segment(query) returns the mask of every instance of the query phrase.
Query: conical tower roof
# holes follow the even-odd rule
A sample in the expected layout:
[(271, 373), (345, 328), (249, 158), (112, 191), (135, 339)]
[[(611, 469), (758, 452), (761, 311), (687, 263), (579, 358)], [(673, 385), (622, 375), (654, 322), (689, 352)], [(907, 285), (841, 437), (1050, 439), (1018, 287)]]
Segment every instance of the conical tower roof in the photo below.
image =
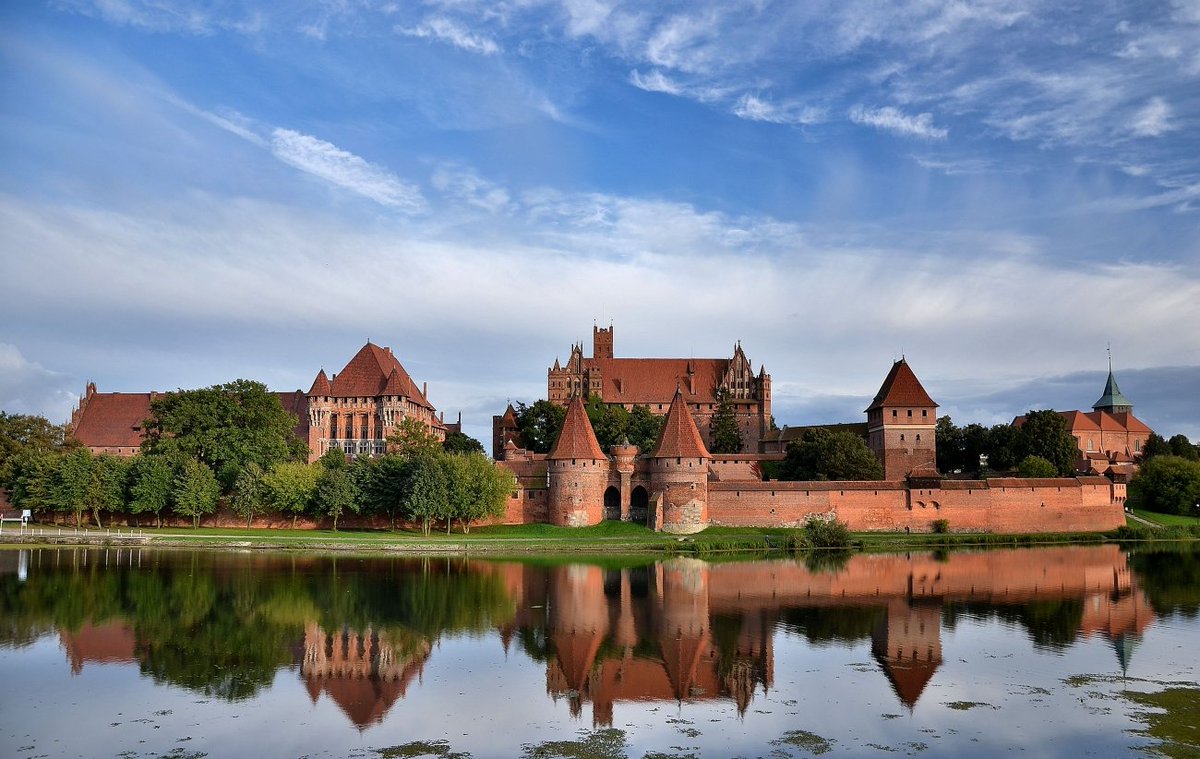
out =
[(316, 377), (312, 386), (308, 394), (310, 396), (329, 396), (332, 394), (330, 382), (325, 372), (322, 368)]
[(711, 458), (684, 400), (681, 391), (678, 387), (665, 420), (662, 433), (652, 457), (657, 458)]
[(406, 395), (407, 388), (404, 383), (395, 367), (393, 367), (383, 388), (381, 395), (386, 396), (401, 396)]
[(903, 357), (902, 358), (895, 362), (879, 391), (866, 411), (868, 412), (886, 406), (932, 407), (938, 406), (927, 393)]
[(1120, 390), (1110, 367), (1103, 394), (1093, 405), (1093, 409), (1111, 411), (1118, 409), (1125, 412), (1132, 408), (1132, 403)]
[(602, 460), (606, 458), (597, 440), (582, 400), (579, 396), (574, 396), (569, 403), (562, 428), (547, 458), (552, 459), (571, 459)]

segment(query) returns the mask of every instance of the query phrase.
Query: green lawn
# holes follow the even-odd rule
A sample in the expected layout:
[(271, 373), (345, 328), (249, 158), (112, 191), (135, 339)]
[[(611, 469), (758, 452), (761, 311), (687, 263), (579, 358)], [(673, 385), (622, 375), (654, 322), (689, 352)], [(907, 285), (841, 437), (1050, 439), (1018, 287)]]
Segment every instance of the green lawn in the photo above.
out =
[(1165, 526), (1200, 526), (1200, 518), (1194, 517), (1168, 514), (1164, 514), (1156, 512), (1134, 509), (1133, 512), (1135, 515), (1153, 523)]

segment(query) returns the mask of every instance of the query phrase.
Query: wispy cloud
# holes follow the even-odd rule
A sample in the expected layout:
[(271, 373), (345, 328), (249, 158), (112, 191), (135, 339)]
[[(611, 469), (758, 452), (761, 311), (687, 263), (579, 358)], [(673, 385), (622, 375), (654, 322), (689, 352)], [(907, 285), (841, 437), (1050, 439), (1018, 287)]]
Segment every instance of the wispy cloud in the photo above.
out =
[(400, 179), (389, 172), (365, 160), (326, 141), (288, 129), (276, 128), (271, 133), (271, 152), (280, 160), (294, 167), (389, 207), (412, 213), (424, 210), (425, 202), (419, 188)]
[(779, 124), (794, 124), (801, 125), (818, 123), (826, 119), (827, 113), (825, 109), (810, 105), (795, 103), (776, 104), (752, 94), (746, 93), (733, 106), (732, 113), (740, 118)]
[(1141, 108), (1134, 115), (1131, 125), (1132, 132), (1137, 136), (1150, 137), (1157, 137), (1178, 127), (1171, 122), (1172, 108), (1162, 97), (1153, 97)]
[(876, 109), (872, 109), (861, 106), (854, 106), (848, 113), (850, 120), (855, 123), (874, 127), (882, 130), (894, 132), (900, 135), (918, 137), (926, 139), (945, 139), (949, 133), (948, 129), (934, 126), (932, 114), (927, 112), (914, 115), (906, 114), (891, 106), (886, 106)]
[(485, 55), (494, 55), (501, 52), (501, 47), (491, 38), (475, 33), (446, 17), (437, 16), (426, 19), (415, 27), (395, 26), (395, 31), (404, 36), (426, 39), (432, 39), (448, 43), (465, 51)]
[(644, 74), (634, 68), (629, 75), (629, 81), (634, 86), (645, 91), (662, 93), (674, 95), (683, 95), (686, 91), (684, 87), (658, 69), (652, 69)]

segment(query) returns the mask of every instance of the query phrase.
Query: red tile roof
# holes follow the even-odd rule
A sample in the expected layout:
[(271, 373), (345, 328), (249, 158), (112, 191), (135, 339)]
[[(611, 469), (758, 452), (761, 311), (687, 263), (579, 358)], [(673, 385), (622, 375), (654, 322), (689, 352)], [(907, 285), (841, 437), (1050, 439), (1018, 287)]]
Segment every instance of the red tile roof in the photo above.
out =
[(332, 382), (330, 395), (336, 397), (375, 397), (392, 394), (384, 391), (389, 387), (390, 376), (394, 370), (398, 375), (397, 387), (403, 391), (398, 393), (429, 409), (433, 408), (391, 351), (368, 342), (350, 361), (340, 373), (336, 374)]
[(584, 369), (598, 369), (603, 377), (603, 398), (606, 403), (646, 404), (667, 402), (679, 388), (688, 402), (715, 403), (717, 390), (731, 359), (642, 358), (584, 359)]
[(151, 393), (104, 393), (94, 392), (84, 398), (82, 410), (70, 434), (85, 446), (92, 448), (140, 447), (142, 441), (144, 421), (150, 416)]
[(562, 428), (547, 458), (552, 459), (569, 459), (602, 460), (606, 458), (598, 442), (582, 401), (579, 397), (575, 395), (569, 403)]
[(873, 400), (867, 411), (886, 406), (931, 407), (939, 406), (930, 397), (903, 358), (894, 363), (883, 384)]
[[(1066, 420), (1069, 430), (1073, 433), (1096, 431), (1142, 433), (1149, 434), (1153, 431), (1130, 412), (1110, 413), (1106, 411), (1085, 412), (1077, 410), (1057, 412)], [(1025, 415), (1014, 418), (1013, 425), (1020, 426), (1025, 420)]]
[(711, 458), (705, 446), (681, 392), (676, 392), (665, 420), (663, 430), (652, 458)]
[(309, 396), (327, 397), (332, 394), (331, 386), (327, 376), (323, 369), (321, 369), (314, 381), (308, 393)]

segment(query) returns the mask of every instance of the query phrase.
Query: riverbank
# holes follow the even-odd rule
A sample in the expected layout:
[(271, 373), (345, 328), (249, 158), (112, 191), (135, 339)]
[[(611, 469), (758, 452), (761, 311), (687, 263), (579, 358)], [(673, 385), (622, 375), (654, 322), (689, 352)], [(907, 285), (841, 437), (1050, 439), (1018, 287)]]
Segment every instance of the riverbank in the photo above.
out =
[[(625, 554), (702, 555), (787, 552), (796, 549), (801, 530), (781, 528), (710, 528), (694, 535), (680, 536), (654, 532), (637, 525), (610, 522), (588, 528), (567, 528), (544, 525), (499, 526), (473, 529), (469, 534), (436, 532), (426, 535), (416, 531), (351, 531), (211, 528), (187, 529), (112, 528), (108, 529), (62, 527), (57, 525), (5, 526), (0, 533), (0, 545), (43, 546), (71, 545), (407, 554), (556, 555), (598, 555)], [(850, 549), (866, 551), (885, 551), (1060, 544), (1089, 544), (1151, 539), (1200, 540), (1200, 519), (1197, 524), (1164, 526), (1156, 530), (1137, 525), (1109, 533), (1048, 533), (1026, 534), (961, 533), (936, 534), (853, 533)]]

